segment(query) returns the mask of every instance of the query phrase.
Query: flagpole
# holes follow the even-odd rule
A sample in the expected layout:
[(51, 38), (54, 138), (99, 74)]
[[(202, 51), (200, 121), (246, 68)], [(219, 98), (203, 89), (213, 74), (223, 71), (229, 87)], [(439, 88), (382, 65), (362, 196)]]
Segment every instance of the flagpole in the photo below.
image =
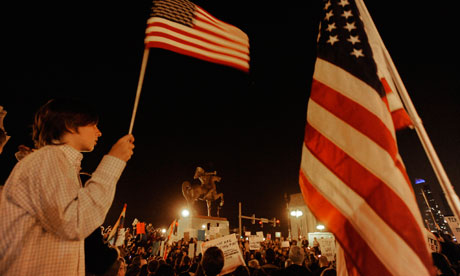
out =
[(136, 114), (140, 96), (144, 78), (148, 59), (149, 53), (149, 48), (145, 48), (144, 51), (140, 74), (137, 89), (136, 96), (133, 109), (131, 121), (128, 134), (132, 134), (132, 132), (134, 124)]
[(362, 0), (357, 1), (361, 6), (363, 11), (365, 11), (366, 15), (378, 38), (385, 56), (387, 62), (391, 70), (390, 71), (397, 87), (397, 92), (402, 100), (414, 125), (416, 131), (427, 156), (436, 175), (442, 189), (446, 196), (446, 198), (455, 216), (459, 219), (460, 217), (460, 201), (444, 169), (434, 148), (428, 135), (407, 91), (388, 51), (385, 46), (367, 9)]

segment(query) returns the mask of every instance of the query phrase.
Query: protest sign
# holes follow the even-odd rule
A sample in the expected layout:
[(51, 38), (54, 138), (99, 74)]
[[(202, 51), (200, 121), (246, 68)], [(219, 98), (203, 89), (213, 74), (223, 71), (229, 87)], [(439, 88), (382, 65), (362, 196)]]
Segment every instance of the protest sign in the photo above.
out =
[(193, 243), (189, 243), (189, 246), (188, 255), (190, 258), (194, 258), (195, 256), (195, 244)]
[(216, 239), (201, 243), (201, 250), (202, 254), (210, 247), (215, 246), (219, 248), (223, 251), (225, 260), (223, 269), (220, 274), (223, 275), (234, 271), (238, 266), (243, 265), (245, 266), (245, 263), (239, 247), (237, 239), (235, 234), (231, 234)]
[(335, 239), (331, 238), (321, 238), (318, 240), (321, 252), (321, 255), (326, 256), (329, 261), (331, 261), (335, 259), (336, 252)]
[(115, 242), (115, 246), (120, 247), (124, 244), (125, 238), (125, 228), (121, 228), (119, 229), (118, 230), (118, 234)]
[(459, 241), (460, 237), (460, 226), (459, 222), (455, 216), (444, 216), (444, 217), (448, 224), (451, 230), (457, 241)]
[(290, 246), (290, 245), (289, 241), (282, 241), (281, 243), (281, 247), (283, 248), (287, 248), (285, 247), (289, 248)]
[(260, 242), (264, 241), (262, 240), (264, 239), (257, 235), (252, 235), (250, 236), (249, 237), (249, 250), (259, 250), (261, 246), (260, 247)]
[(437, 239), (434, 234), (427, 229), (426, 230), (426, 231), (428, 243), (429, 248), (431, 252), (439, 252), (440, 246), (440, 245)]

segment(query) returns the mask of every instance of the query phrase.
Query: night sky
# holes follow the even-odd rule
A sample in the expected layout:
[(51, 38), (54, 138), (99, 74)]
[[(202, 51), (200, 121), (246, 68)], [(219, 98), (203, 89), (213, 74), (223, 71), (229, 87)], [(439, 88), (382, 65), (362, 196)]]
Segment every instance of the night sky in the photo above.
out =
[[(116, 196), (104, 224), (114, 224), (124, 204), (127, 204), (126, 223), (130, 224), (135, 218), (166, 228), (186, 203), (181, 191), (181, 183), (186, 180), (191, 181), (196, 167), (201, 166), (207, 171), (216, 171), (222, 178), (216, 190), (224, 193), (225, 203), (220, 215), (229, 218), (231, 228), (238, 227), (238, 201), (242, 202), (244, 215), (280, 219), (285, 231), (287, 219), (283, 194), (300, 193), (298, 178), (307, 104), (315, 57), (315, 46), (318, 18), (320, 14), (320, 1), (307, 1), (297, 7), (298, 1), (282, 2), (275, 5), (258, 1), (258, 5), (240, 1), (195, 1), (214, 16), (238, 27), (248, 34), (250, 41), (250, 74), (159, 49), (151, 50), (133, 133), (136, 149), (118, 184)], [(14, 155), (18, 145), (32, 146), (30, 135), (33, 115), (37, 108), (53, 97), (70, 96), (87, 100), (97, 107), (101, 118), (99, 126), (103, 134), (94, 152), (84, 154), (83, 170), (91, 173), (116, 140), (128, 132), (142, 58), (144, 33), (151, 1), (132, 1), (22, 2), (10, 5), (4, 12), (8, 14), (2, 35), (4, 47), (3, 76), (0, 103), (8, 112), (4, 124), (11, 138), (0, 157), (0, 183), (4, 182), (16, 162)], [(458, 158), (460, 154), (460, 101), (459, 66), (457, 10), (444, 3), (412, 6), (393, 0), (366, 3), (370, 12), (455, 189), (460, 192), (460, 172)], [(414, 130), (405, 130), (398, 133), (398, 144), (410, 178), (424, 178), (440, 196), (440, 187)], [(200, 201), (197, 205), (199, 211), (205, 216), (205, 203)]]

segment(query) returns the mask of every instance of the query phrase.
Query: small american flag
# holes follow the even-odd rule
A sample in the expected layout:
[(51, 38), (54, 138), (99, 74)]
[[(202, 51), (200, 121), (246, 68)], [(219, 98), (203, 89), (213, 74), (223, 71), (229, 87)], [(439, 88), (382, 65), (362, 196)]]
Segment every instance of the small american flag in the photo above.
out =
[(335, 236), (343, 250), (349, 275), (433, 275), (434, 271), (428, 250), (424, 228), (413, 190), (398, 152), (394, 124), (387, 97), (389, 89), (385, 87), (389, 72), (378, 44), (375, 40), (375, 31), (365, 24), (362, 0), (357, 7), (355, 0), (324, 0), (324, 16), (320, 23), (317, 56), (307, 114), (307, 119), (299, 179), (302, 193), (307, 204), (318, 220), (322, 221)]
[(249, 40), (247, 35), (235, 26), (226, 23), (217, 19), (198, 6), (187, 0), (154, 0), (152, 8), (151, 15), (147, 22), (145, 44), (147, 48), (157, 47), (165, 49), (207, 61), (232, 67), (248, 72), (249, 70)]

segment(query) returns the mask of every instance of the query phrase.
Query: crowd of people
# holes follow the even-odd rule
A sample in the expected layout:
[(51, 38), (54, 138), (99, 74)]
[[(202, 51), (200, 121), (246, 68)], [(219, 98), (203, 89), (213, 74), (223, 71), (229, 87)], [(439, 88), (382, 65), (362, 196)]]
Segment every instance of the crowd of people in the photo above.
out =
[[(209, 276), (213, 274), (208, 272), (210, 265), (217, 276), (220, 272), (216, 267), (224, 264), (224, 259), (220, 260), (219, 254), (214, 252), (206, 259), (207, 249), (203, 255), (198, 247), (196, 237), (189, 240), (182, 239), (168, 243), (166, 236), (160, 234), (158, 230), (146, 231), (146, 235), (133, 235), (131, 229), (125, 232), (125, 239), (121, 245), (117, 246), (110, 245), (108, 238), (111, 228), (96, 230), (86, 242), (87, 275), (95, 276), (100, 275), (117, 275), (142, 276), (146, 275), (169, 276)], [(240, 238), (238, 242), (245, 264), (227, 274), (237, 276), (281, 276), (285, 275), (294, 276), (304, 276), (336, 275), (335, 260), (328, 260), (326, 256), (322, 256), (319, 244), (309, 246), (308, 240), (297, 241), (291, 239), (289, 247), (281, 247), (281, 239), (267, 240), (260, 243), (260, 250), (249, 250), (248, 241)], [(156, 244), (162, 243), (166, 246), (160, 251)]]
[[(118, 269), (112, 269), (106, 274), (96, 274), (92, 275), (126, 275), (189, 276), (209, 276), (209, 274), (203, 274), (203, 255), (197, 247), (197, 240), (193, 238), (189, 240), (182, 239), (172, 242), (165, 241), (166, 237), (150, 225), (146, 227), (146, 235), (133, 235), (131, 229), (125, 233), (125, 240), (121, 246), (116, 247), (117, 257), (120, 261), (114, 264)], [(307, 239), (299, 241), (291, 239), (289, 247), (282, 247), (282, 239), (266, 240), (260, 243), (260, 250), (250, 250), (246, 239), (241, 238), (238, 242), (245, 264), (235, 269), (229, 276), (293, 276), (310, 275), (315, 276), (336, 275), (336, 260), (328, 258), (321, 254), (321, 249), (318, 243), (309, 244)], [(433, 262), (437, 269), (437, 275), (450, 276), (460, 276), (460, 245), (448, 234), (436, 234), (439, 244), (437, 252), (432, 252)], [(103, 243), (110, 247), (107, 237), (111, 229), (109, 228), (104, 230), (97, 230), (98, 235)], [(154, 244), (163, 242), (166, 246), (163, 252)], [(190, 244), (193, 244), (194, 251), (189, 250)]]

